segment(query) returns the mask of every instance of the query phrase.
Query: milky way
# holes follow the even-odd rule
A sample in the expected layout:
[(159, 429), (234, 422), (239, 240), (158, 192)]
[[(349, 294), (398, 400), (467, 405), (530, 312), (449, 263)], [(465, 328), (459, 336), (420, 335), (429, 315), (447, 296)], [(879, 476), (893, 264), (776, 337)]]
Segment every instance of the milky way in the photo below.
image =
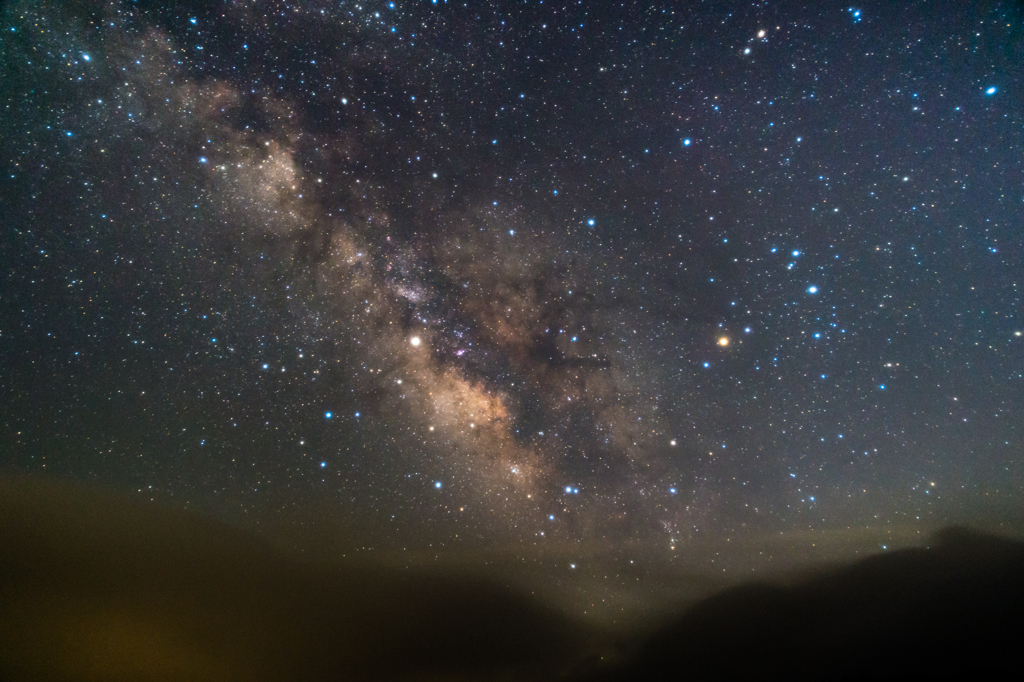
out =
[(13, 3), (4, 10), (4, 449), (9, 470), (94, 481), (204, 510), (223, 519), (300, 525), (329, 518), (384, 547), (426, 543), (555, 543), (649, 541), (669, 551), (700, 535), (948, 520), (962, 510), (1010, 504), (1019, 495), (1022, 399), (1021, 186), (1021, 15), (1008, 3), (946, 17), (924, 5), (851, 8), (816, 4), (690, 8), (654, 5), (283, 2), (211, 2), (201, 12), (159, 2)]

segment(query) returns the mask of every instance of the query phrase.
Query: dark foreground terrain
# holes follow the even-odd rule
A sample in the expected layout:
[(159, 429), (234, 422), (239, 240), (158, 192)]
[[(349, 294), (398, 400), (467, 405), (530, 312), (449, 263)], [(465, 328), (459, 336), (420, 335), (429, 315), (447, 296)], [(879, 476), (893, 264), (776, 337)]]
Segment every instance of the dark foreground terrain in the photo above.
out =
[(907, 549), (876, 555), (842, 568), (834, 568), (788, 585), (750, 584), (734, 587), (702, 602), (640, 646), (623, 666), (586, 678), (591, 681), (753, 679), (972, 679), (1019, 674), (1024, 636), (1024, 543), (950, 527), (935, 536), (927, 549)]
[(954, 528), (941, 532), (926, 548), (895, 551), (787, 582), (740, 585), (703, 601), (641, 642), (613, 638), (516, 592), (474, 576), (360, 564), (317, 566), (276, 550), (244, 533), (198, 518), (76, 488), (0, 480), (0, 680), (312, 680), (566, 680), (604, 682), (628, 680), (929, 678), (1013, 674), (1024, 637), (1024, 543)]

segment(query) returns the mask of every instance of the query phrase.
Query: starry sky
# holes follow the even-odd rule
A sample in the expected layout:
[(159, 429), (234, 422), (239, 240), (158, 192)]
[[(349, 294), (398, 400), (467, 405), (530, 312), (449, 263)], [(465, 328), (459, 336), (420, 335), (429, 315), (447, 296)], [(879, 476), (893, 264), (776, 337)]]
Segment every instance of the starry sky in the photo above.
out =
[(1, 473), (103, 485), (250, 528), (364, 550), (489, 548), (525, 556), (556, 550), (585, 563), (587, 548), (641, 546), (670, 559), (702, 539), (838, 529), (929, 527), (1017, 509), (1024, 477), (1024, 246), (1024, 19), (1017, 4), (730, 2), (696, 3), (278, 1), (274, 0), (38, 2), (6, 2), (2, 27), (0, 382)]

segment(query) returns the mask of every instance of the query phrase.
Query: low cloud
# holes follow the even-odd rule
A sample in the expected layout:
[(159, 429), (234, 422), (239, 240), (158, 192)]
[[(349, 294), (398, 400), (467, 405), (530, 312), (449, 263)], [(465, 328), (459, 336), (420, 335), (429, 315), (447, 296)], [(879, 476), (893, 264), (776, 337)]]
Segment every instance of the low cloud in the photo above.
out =
[(570, 669), (594, 642), (586, 628), (510, 590), (476, 576), (355, 564), (316, 567), (280, 552), (246, 534), (191, 515), (149, 507), (110, 494), (26, 481), (0, 483), (0, 678), (16, 680), (230, 680), (549, 679)]

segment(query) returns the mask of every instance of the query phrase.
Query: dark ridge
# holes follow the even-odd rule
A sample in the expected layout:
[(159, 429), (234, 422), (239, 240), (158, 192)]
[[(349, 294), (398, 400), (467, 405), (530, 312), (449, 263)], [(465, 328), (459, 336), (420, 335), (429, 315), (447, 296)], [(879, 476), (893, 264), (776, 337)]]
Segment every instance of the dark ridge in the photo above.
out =
[(938, 532), (930, 548), (901, 550), (873, 556), (846, 567), (828, 570), (789, 588), (760, 582), (732, 588), (702, 602), (642, 645), (621, 667), (581, 678), (593, 682), (616, 682), (628, 680), (807, 679), (971, 678), (980, 673), (1009, 675), (1020, 667), (1019, 648), (1024, 638), (1024, 544), (955, 527)]

